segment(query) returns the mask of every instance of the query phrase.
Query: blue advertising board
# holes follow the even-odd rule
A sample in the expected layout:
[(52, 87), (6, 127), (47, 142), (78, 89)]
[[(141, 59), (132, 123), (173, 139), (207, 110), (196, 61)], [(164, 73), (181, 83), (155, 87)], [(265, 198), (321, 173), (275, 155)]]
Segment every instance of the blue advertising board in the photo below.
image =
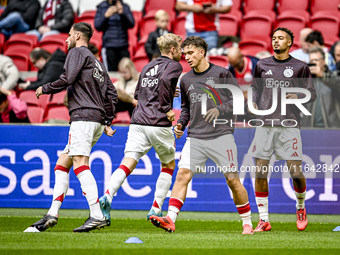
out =
[[(0, 125), (0, 207), (25, 208), (49, 208), (52, 200), (54, 181), (54, 169), (57, 159), (67, 142), (69, 126), (48, 126)], [(339, 200), (340, 190), (339, 168), (340, 162), (340, 130), (302, 130), (305, 175), (307, 179), (307, 187), (306, 202), (308, 213), (321, 214), (340, 214), (340, 204)], [(156, 183), (161, 167), (155, 151), (151, 149), (140, 161), (135, 170), (124, 183), (115, 196), (112, 205), (114, 209), (143, 210), (149, 210), (151, 206)], [(200, 174), (195, 176), (189, 187), (183, 210), (193, 211), (236, 212), (231, 193), (222, 174), (211, 176)], [(103, 194), (112, 172), (119, 166), (124, 155), (124, 149), (128, 131), (128, 127), (116, 127), (117, 131), (113, 138), (103, 135), (93, 149), (90, 158), (90, 167), (97, 181), (100, 196)], [(269, 213), (295, 213), (295, 196), (289, 173), (282, 171), (274, 172), (283, 167), (285, 162), (276, 161), (274, 157), (270, 160), (274, 170), (270, 175), (269, 184)], [(241, 180), (248, 191), (250, 203), (253, 212), (257, 211), (254, 194), (254, 174), (247, 171), (250, 167), (254, 166), (254, 159), (246, 153), (254, 135), (255, 129), (235, 129), (235, 139), (238, 149), (238, 158)], [(70, 173), (70, 188), (61, 208), (78, 209), (87, 209), (88, 205), (86, 200), (82, 193), (79, 182), (74, 173)], [(185, 136), (176, 141), (176, 162), (177, 164), (185, 140)], [(167, 210), (168, 202), (168, 197), (163, 206), (163, 210)], [(174, 183), (177, 168), (172, 179)]]

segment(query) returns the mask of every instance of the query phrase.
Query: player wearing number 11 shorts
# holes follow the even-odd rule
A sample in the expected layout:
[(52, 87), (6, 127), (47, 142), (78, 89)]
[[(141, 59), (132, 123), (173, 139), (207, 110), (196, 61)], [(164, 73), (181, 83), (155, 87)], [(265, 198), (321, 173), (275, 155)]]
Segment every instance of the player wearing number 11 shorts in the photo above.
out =
[[(256, 170), (255, 189), (255, 195), (259, 213), (260, 220), (254, 231), (259, 232), (271, 230), (268, 214), (268, 199), (269, 191), (267, 178), (269, 162), (274, 152), (277, 159), (286, 160), (293, 182), (296, 197), (297, 229), (304, 230), (308, 223), (305, 206), (306, 182), (302, 169), (302, 146), (300, 132), (300, 111), (294, 104), (287, 104), (285, 116), (281, 114), (281, 100), (282, 87), (297, 87), (307, 89), (311, 95), (309, 102), (313, 102), (316, 98), (316, 93), (314, 87), (311, 73), (307, 64), (294, 58), (289, 55), (289, 50), (293, 43), (294, 35), (288, 28), (277, 28), (274, 32), (272, 38), (272, 44), (274, 52), (274, 56), (260, 60), (256, 66), (252, 88), (253, 107), (257, 110), (267, 110), (271, 108), (273, 100), (273, 89), (277, 88), (277, 92), (278, 101), (276, 110), (271, 115), (257, 116), (263, 121), (264, 125), (256, 128), (255, 136), (247, 154), (255, 157)], [(286, 99), (299, 99), (305, 97), (304, 93), (289, 93), (286, 95)]]

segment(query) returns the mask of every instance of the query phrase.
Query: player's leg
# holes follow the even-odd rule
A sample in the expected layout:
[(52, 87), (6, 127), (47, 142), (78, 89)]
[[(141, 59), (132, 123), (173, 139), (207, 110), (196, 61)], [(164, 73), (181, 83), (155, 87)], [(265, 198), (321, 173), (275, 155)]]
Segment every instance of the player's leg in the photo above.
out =
[(296, 197), (296, 201), (297, 221), (297, 228), (302, 231), (306, 228), (308, 223), (305, 206), (306, 186), (306, 180), (303, 174), (302, 167), (302, 161), (300, 160), (287, 160), (287, 166), (290, 170), (291, 178), (292, 176), (293, 185)]
[(130, 125), (129, 129), (128, 136), (124, 151), (125, 155), (123, 160), (120, 166), (115, 170), (111, 176), (104, 195), (99, 199), (101, 209), (106, 219), (110, 222), (110, 216), (111, 204), (114, 196), (125, 180), (135, 168), (141, 157), (146, 154), (148, 150), (152, 147), (146, 138), (144, 131), (144, 126), (136, 125)]
[(168, 192), (172, 183), (172, 178), (175, 167), (175, 143), (174, 136), (172, 131), (172, 127), (146, 127), (147, 136), (155, 150), (160, 159), (162, 168), (158, 178), (156, 184), (153, 203), (151, 208), (147, 216), (148, 221), (151, 215), (162, 216), (162, 206)]
[(72, 165), (72, 161), (70, 157), (69, 157), (67, 153), (63, 153), (59, 158), (54, 169), (55, 173), (55, 184), (53, 192), (53, 200), (50, 208), (46, 215), (41, 219), (30, 226), (31, 227), (24, 231), (33, 231), (38, 232), (44, 231), (50, 227), (52, 227), (56, 225), (58, 221), (58, 213), (60, 208), (68, 189), (69, 185), (69, 172)]
[(194, 173), (190, 170), (185, 168), (180, 168), (177, 173), (176, 180), (174, 184), (170, 199), (169, 200), (169, 206), (168, 213), (166, 217), (162, 217), (152, 216), (150, 218), (151, 222), (156, 226), (164, 229), (169, 232), (175, 232), (175, 224), (178, 214), (182, 207), (184, 203), (186, 196), (187, 191), (187, 187), (192, 178)]
[(239, 177), (237, 172), (233, 173), (226, 173), (225, 175), (227, 182), (228, 185), (231, 190), (233, 195), (233, 199), (238, 212), (243, 222), (243, 230), (244, 228), (243, 234), (253, 234), (253, 231), (251, 219), (251, 209), (249, 203), (248, 195), (246, 190), (245, 188), (240, 181)]

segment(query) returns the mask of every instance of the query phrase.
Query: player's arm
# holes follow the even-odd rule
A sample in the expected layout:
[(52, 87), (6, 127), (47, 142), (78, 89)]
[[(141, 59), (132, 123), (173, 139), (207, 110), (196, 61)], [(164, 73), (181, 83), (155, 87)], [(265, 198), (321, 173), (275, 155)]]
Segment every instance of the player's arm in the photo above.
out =
[(85, 62), (85, 59), (77, 48), (73, 48), (69, 53), (66, 59), (64, 67), (65, 72), (59, 77), (59, 79), (54, 82), (51, 82), (43, 85), (40, 92), (40, 86), (37, 90), (36, 93), (37, 97), (41, 94), (52, 94), (60, 92), (67, 88), (67, 87), (75, 81), (83, 66)]
[(107, 79), (106, 77), (107, 83), (107, 85), (106, 96), (104, 100), (105, 114), (105, 126), (104, 130), (105, 134), (111, 137), (113, 136), (116, 131), (117, 130), (112, 130), (111, 125), (115, 115), (115, 107), (118, 102), (118, 95), (117, 91), (112, 82), (108, 74), (106, 73)]
[(177, 62), (173, 62), (168, 65), (160, 79), (159, 88), (159, 101), (161, 109), (160, 110), (166, 114), (170, 122), (175, 120), (175, 114), (172, 110), (173, 99), (175, 94), (176, 90), (177, 83), (181, 73), (182, 73), (182, 66)]
[(189, 5), (185, 3), (187, 2), (185, 1), (184, 1), (178, 0), (180, 1), (176, 1), (176, 3), (175, 7), (177, 11), (185, 11), (198, 13), (203, 12), (204, 9), (202, 5), (198, 4)]
[(135, 91), (134, 96), (134, 100), (135, 98), (138, 102), (138, 99), (140, 87), (141, 82), (142, 78), (142, 74), (140, 74), (139, 77)]
[[(181, 86), (181, 108), (182, 108), (180, 117), (178, 120), (177, 124), (180, 124), (181, 126), (176, 125), (175, 129), (174, 130), (177, 138), (178, 138), (176, 132), (176, 126), (179, 132), (180, 131), (184, 131), (190, 120), (190, 102), (187, 96), (187, 92), (184, 88), (184, 86), (181, 82), (180, 88)], [(178, 133), (182, 135), (184, 134), (182, 133)]]

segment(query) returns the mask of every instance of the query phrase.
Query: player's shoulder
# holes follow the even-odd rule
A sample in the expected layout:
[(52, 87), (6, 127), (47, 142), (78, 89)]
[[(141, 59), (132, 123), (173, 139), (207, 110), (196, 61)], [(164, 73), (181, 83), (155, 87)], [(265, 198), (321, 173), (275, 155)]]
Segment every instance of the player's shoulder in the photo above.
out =
[(275, 62), (274, 57), (272, 56), (268, 56), (270, 57), (263, 58), (258, 60), (257, 65), (268, 64)]
[(305, 62), (298, 59), (292, 56), (291, 57), (291, 63), (294, 63), (295, 65), (300, 67), (301, 68), (307, 68), (308, 66), (306, 62), (305, 64)]

